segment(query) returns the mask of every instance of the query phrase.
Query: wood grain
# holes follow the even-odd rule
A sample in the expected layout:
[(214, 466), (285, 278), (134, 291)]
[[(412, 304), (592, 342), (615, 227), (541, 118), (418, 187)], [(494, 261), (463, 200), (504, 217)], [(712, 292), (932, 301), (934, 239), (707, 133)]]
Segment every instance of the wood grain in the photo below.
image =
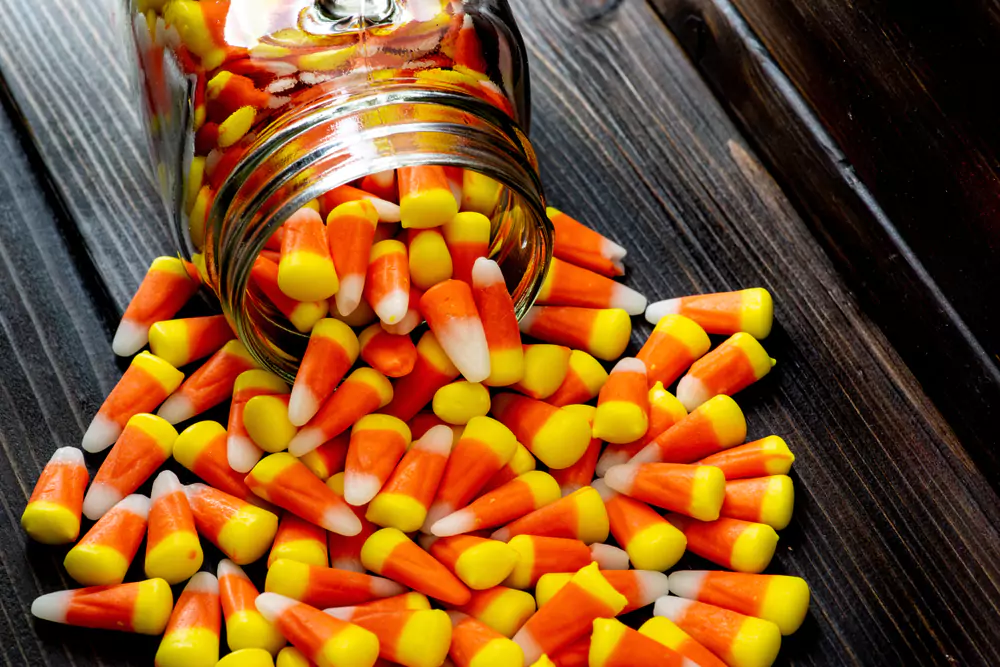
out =
[[(653, 12), (640, 1), (519, 0), (513, 3), (532, 56), (534, 138), (550, 202), (620, 240), (629, 250), (627, 283), (654, 298), (762, 284), (776, 294), (778, 325), (765, 347), (779, 361), (775, 373), (737, 399), (746, 408), (752, 438), (778, 432), (794, 449), (798, 505), (792, 526), (784, 532), (772, 570), (805, 576), (813, 588), (815, 602), (804, 630), (785, 642), (781, 663), (808, 665), (875, 665), (1000, 664), (1000, 650), (991, 639), (999, 622), (998, 500), (955, 436), (878, 328), (865, 316), (817, 242)], [(28, 620), (27, 605), (36, 591), (59, 588), (58, 554), (38, 547), (27, 551), (16, 521), (38, 468), (56, 444), (72, 444), (115, 377), (108, 332), (80, 286), (64, 285), (69, 303), (44, 326), (28, 317), (10, 335), (30, 341), (55, 335), (54, 350), (74, 350), (89, 344), (90, 381), (72, 376), (78, 356), (38, 354), (39, 345), (23, 346), (24, 362), (8, 363), (9, 344), (0, 349), (0, 364), (21, 369), (0, 385), (10, 400), (0, 404), (0, 439), (15, 458), (2, 474), (6, 521), (0, 528), (6, 577), (0, 580), (1, 634), (7, 664), (150, 664), (156, 641), (65, 631)], [(102, 26), (70, 27), (48, 40), (43, 20), (33, 11), (0, 13), (0, 71), (7, 75), (78, 226), (85, 249), (118, 308), (151, 257), (170, 248), (150, 237), (133, 254), (104, 245), (117, 228), (137, 230), (150, 223), (139, 214), (107, 219), (93, 214), (96, 203), (124, 212), (157, 210), (147, 178), (104, 170), (140, 145), (131, 122), (105, 100), (118, 97), (124, 78), (110, 65), (115, 55), (106, 45), (79, 47), (76, 36), (102, 34)], [(48, 280), (75, 267), (54, 225), (51, 239), (9, 272), (32, 277), (21, 292), (6, 279), (0, 291), (11, 303), (52, 307)], [(28, 207), (1, 228), (7, 249), (21, 247)], [(65, 88), (83, 70), (88, 83), (76, 82), (74, 90), (96, 89), (57, 106), (47, 99), (53, 86)], [(62, 3), (60, 14), (88, 13), (80, 0)], [(30, 56), (24, 71), (12, 77), (13, 54)], [(36, 80), (34, 67), (45, 58), (46, 81)], [(20, 174), (26, 171), (5, 158), (0, 169)], [(54, 267), (42, 269), (38, 254), (51, 254)], [(17, 182), (0, 195), (7, 202), (10, 190), (31, 193)], [(633, 336), (637, 344), (649, 330), (644, 324)], [(62, 385), (73, 387), (73, 396), (58, 393)], [(87, 146), (68, 144), (62, 137), (74, 137)], [(84, 140), (87, 126), (101, 132)], [(74, 379), (59, 384), (59, 371)]]

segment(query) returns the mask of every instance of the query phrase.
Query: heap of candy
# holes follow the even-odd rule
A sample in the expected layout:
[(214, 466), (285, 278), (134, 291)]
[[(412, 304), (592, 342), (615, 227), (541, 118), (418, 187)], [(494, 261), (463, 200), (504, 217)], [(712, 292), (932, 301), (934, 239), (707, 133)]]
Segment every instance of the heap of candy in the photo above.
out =
[[(86, 452), (109, 451), (89, 488), (83, 450), (64, 446), (50, 458), (22, 516), (22, 526), (35, 541), (58, 545), (77, 541), (83, 515), (95, 522), (64, 558), (66, 571), (85, 588), (42, 595), (31, 608), (41, 620), (162, 636), (154, 663), (160, 667), (274, 666), (365, 666), (397, 663), (410, 667), (560, 665), (687, 665), (770, 666), (784, 636), (796, 631), (808, 611), (809, 589), (798, 577), (762, 574), (792, 513), (791, 452), (776, 435), (745, 444), (747, 422), (731, 396), (768, 373), (774, 363), (757, 340), (768, 336), (772, 318), (771, 296), (763, 289), (679, 298), (646, 306), (646, 298), (610, 279), (623, 273), (624, 249), (554, 209), (555, 258), (537, 304), (519, 324), (498, 263), (487, 258), (489, 220), (452, 202), (444, 225), (400, 232), (364, 197), (304, 209), (284, 223), (272, 259), (260, 258), (253, 278), (280, 311), (311, 336), (293, 386), (259, 367), (220, 316), (171, 320), (200, 286), (199, 273), (185, 260), (163, 257), (153, 262), (114, 339), (116, 352), (138, 353), (91, 423), (81, 444)], [(631, 334), (630, 316), (644, 312), (655, 328), (636, 356), (621, 359)], [(726, 570), (667, 572), (688, 550)], [(198, 420), (179, 432), (173, 427), (231, 399), (228, 424)], [(636, 631), (615, 618), (650, 604), (654, 615)], [(122, 583), (145, 536), (144, 581)], [(185, 485), (162, 465), (171, 457), (204, 482)], [(253, 583), (240, 568), (267, 555), (267, 579)], [(203, 538), (225, 554), (213, 573), (204, 570)], [(708, 333), (729, 337), (712, 351)], [(187, 581), (175, 604), (170, 586)], [(178, 368), (206, 359), (186, 377)], [(150, 498), (135, 492), (153, 478)], [(232, 653), (220, 659), (222, 636)]]

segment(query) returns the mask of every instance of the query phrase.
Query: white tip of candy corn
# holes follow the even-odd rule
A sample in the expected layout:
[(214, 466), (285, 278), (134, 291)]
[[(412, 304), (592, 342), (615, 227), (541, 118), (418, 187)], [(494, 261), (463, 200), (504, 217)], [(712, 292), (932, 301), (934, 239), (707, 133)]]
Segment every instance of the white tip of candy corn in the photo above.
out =
[(386, 324), (392, 325), (401, 321), (407, 313), (409, 304), (409, 292), (399, 289), (394, 289), (381, 298), (377, 304), (373, 304), (373, 308), (381, 321)]
[(255, 605), (258, 611), (269, 622), (274, 623), (291, 607), (298, 603), (295, 600), (275, 593), (266, 592), (256, 596)]
[(629, 569), (629, 559), (628, 555), (624, 550), (610, 545), (599, 543), (595, 543), (590, 546), (591, 554), (594, 561), (598, 563), (599, 569), (606, 570), (625, 570)]
[(34, 600), (31, 606), (31, 611), (32, 615), (40, 619), (58, 623), (65, 623), (68, 609), (75, 592), (67, 589), (67, 591), (58, 591), (40, 596)]
[(701, 587), (707, 573), (706, 571), (679, 571), (671, 574), (669, 578), (669, 587), (671, 592), (677, 596), (688, 599), (696, 600)]
[(288, 453), (296, 457), (300, 457), (317, 448), (325, 442), (324, 436), (321, 430), (316, 428), (307, 426), (299, 431), (290, 442), (288, 448)]
[(483, 288), (505, 282), (502, 272), (497, 262), (484, 257), (479, 257), (474, 263), (471, 275), (473, 284), (477, 288)]
[(431, 527), (431, 534), (438, 537), (447, 537), (466, 533), (475, 529), (475, 515), (465, 510), (459, 510), (435, 522)]
[(433, 426), (422, 437), (412, 444), (411, 448), (428, 453), (446, 456), (450, 453), (453, 445), (454, 436), (454, 432), (450, 427), (443, 425)]
[(622, 284), (616, 284), (612, 291), (611, 297), (607, 308), (619, 308), (625, 310), (631, 316), (641, 315), (646, 310), (647, 302), (647, 298), (640, 293)]
[(519, 321), (519, 330), (523, 333), (528, 333), (533, 326), (539, 312), (537, 307), (532, 307), (525, 313)]
[(354, 611), (354, 607), (339, 607), (337, 608), (328, 608), (323, 610), (324, 613), (340, 620), (348, 621), (352, 618)]
[(305, 425), (319, 410), (320, 404), (312, 390), (302, 382), (294, 384), (289, 398), (288, 409), (288, 419), (293, 425), (301, 427)]
[(680, 308), (680, 298), (674, 298), (660, 301), (649, 304), (645, 312), (645, 317), (648, 322), (655, 325), (666, 315), (677, 314)]
[(522, 627), (513, 637), (513, 641), (521, 647), (525, 658), (525, 664), (532, 664), (538, 660), (543, 654), (543, 650), (538, 642), (531, 633), (529, 628)]
[(635, 570), (634, 575), (637, 585), (639, 593), (639, 606), (645, 606), (652, 603), (657, 599), (668, 594), (670, 590), (670, 583), (669, 578), (665, 573), (647, 570)]
[(378, 215), (379, 222), (388, 223), (395, 223), (401, 221), (401, 214), (399, 205), (393, 203), (373, 196), (369, 198)]
[(335, 558), (331, 560), (331, 567), (334, 569), (353, 572), (364, 573), (365, 569), (359, 559), (347, 557)]
[(690, 412), (713, 397), (712, 394), (701, 379), (691, 375), (685, 375), (678, 383), (676, 392), (676, 396), (685, 408)]
[(195, 574), (184, 588), (185, 592), (219, 595), (219, 582), (215, 575), (202, 571)]
[(611, 373), (623, 373), (630, 372), (646, 374), (647, 370), (645, 363), (639, 359), (632, 357), (627, 357), (618, 361), (612, 369)]
[(456, 510), (451, 505), (443, 502), (434, 502), (428, 510), (426, 519), (421, 531), (426, 534), (431, 534), (432, 528), (436, 522), (452, 514)]
[(631, 491), (637, 470), (637, 466), (630, 464), (624, 464), (609, 468), (606, 472), (603, 479), (607, 486), (614, 490), (627, 495)]
[(244, 579), (249, 579), (242, 568), (228, 559), (221, 559), (217, 568), (217, 577), (220, 579), (226, 577), (238, 577)]
[(79, 448), (67, 446), (55, 449), (48, 462), (57, 463), (64, 463), (83, 466), (85, 463), (83, 453)]
[(119, 356), (131, 356), (139, 351), (147, 344), (148, 340), (149, 327), (127, 320), (123, 320), (120, 324), (113, 339), (112, 346), (113, 352)]
[(359, 519), (350, 509), (342, 505), (332, 507), (325, 512), (322, 518), (320, 525), (327, 530), (336, 534), (346, 536), (354, 536), (361, 532), (362, 525)]
[(191, 400), (187, 396), (180, 394), (174, 394), (166, 399), (157, 411), (157, 415), (171, 424), (176, 424), (191, 418), (196, 415), (196, 410)]
[(393, 580), (380, 577), (371, 577), (371, 594), (377, 597), (391, 597), (405, 593), (409, 590)]
[(388, 324), (381, 322), (382, 329), (387, 332), (396, 335), (408, 335), (422, 323), (423, 319), (418, 310), (412, 308), (407, 310), (406, 315), (395, 324)]
[(615, 466), (624, 464), (629, 462), (630, 458), (627, 452), (619, 450), (612, 450), (608, 449), (603, 452), (598, 460), (595, 472), (598, 476), (603, 477), (609, 469)]
[(151, 502), (149, 498), (140, 494), (133, 494), (128, 496), (118, 503), (114, 508), (130, 512), (144, 519), (148, 519), (148, 515)]
[(113, 445), (122, 432), (121, 426), (100, 414), (97, 414), (93, 419), (83, 437), (81, 445), (84, 450), (91, 453), (96, 453), (104, 450)]
[(263, 452), (249, 437), (240, 435), (229, 435), (227, 439), (227, 459), (230, 466), (234, 471), (242, 473), (249, 473), (263, 455)]
[(86, 493), (82, 507), (82, 512), (87, 518), (95, 521), (105, 514), (123, 498), (120, 492), (112, 487), (101, 482), (94, 482)]
[(498, 541), (505, 542), (509, 541), (510, 537), (510, 532), (506, 526), (495, 531), (490, 535), (490, 539)]
[(346, 317), (353, 313), (359, 305), (362, 298), (365, 278), (364, 275), (346, 275), (341, 277), (339, 289), (335, 296), (336, 307), (341, 316)]
[(622, 259), (624, 259), (627, 254), (627, 250), (620, 245), (610, 240), (605, 238), (602, 247), (602, 254), (608, 259), (616, 263), (616, 265), (620, 265)]
[(601, 497), (603, 501), (607, 502), (616, 496), (617, 492), (610, 488), (603, 479), (596, 479), (591, 485), (598, 493)]
[(382, 484), (380, 480), (373, 474), (353, 472), (346, 472), (344, 479), (344, 498), (347, 503), (354, 506), (361, 506), (370, 502), (375, 496), (381, 488)]
[(668, 595), (657, 599), (654, 605), (654, 615), (663, 617), (675, 622), (681, 617), (692, 603), (692, 601), (677, 597)]
[(454, 365), (469, 382), (481, 382), (489, 377), (491, 369), (489, 351), (481, 321), (476, 317), (467, 317), (459, 319), (452, 320), (438, 338), (439, 342)]
[(154, 480), (151, 492), (151, 497), (152, 503), (164, 496), (179, 490), (183, 491), (184, 489), (176, 475), (172, 471), (165, 470), (160, 472)]

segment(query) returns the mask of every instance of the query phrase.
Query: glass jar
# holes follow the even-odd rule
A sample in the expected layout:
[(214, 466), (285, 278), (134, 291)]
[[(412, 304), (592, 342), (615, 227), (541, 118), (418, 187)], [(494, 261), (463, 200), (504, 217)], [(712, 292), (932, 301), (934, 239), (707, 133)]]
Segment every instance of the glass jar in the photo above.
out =
[[(250, 281), (251, 269), (271, 236), (292, 213), (309, 204), (322, 208), (323, 194), (366, 177), (418, 165), (447, 166), (454, 195), (463, 210), (478, 210), (491, 220), (490, 256), (500, 263), (520, 317), (531, 305), (551, 256), (552, 234), (545, 212), (535, 155), (528, 139), (528, 76), (525, 49), (505, 0), (126, 0), (156, 171), (178, 247), (196, 260), (240, 338), (264, 366), (288, 378), (293, 375), (306, 341)], [(475, 193), (461, 184), (489, 184)]]

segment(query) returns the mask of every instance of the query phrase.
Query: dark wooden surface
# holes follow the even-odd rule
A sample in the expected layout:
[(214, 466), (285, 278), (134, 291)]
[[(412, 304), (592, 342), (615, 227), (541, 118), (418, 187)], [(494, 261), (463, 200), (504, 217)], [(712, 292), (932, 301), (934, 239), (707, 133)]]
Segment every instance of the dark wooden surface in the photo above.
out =
[[(763, 284), (775, 293), (778, 322), (765, 347), (779, 360), (775, 373), (741, 397), (753, 438), (778, 432), (796, 452), (797, 505), (793, 525), (784, 532), (772, 570), (804, 576), (813, 587), (814, 603), (804, 630), (784, 642), (783, 665), (1000, 665), (996, 627), (1000, 627), (997, 495), (914, 376), (848, 288), (806, 223), (798, 215), (650, 7), (638, 1), (522, 0), (513, 3), (532, 56), (534, 141), (539, 152), (549, 201), (619, 239), (630, 250), (628, 283), (654, 298)], [(64, 550), (29, 545), (16, 524), (38, 470), (54, 447), (78, 442), (85, 425), (121, 371), (110, 352), (111, 328), (150, 258), (171, 248), (154, 220), (159, 211), (115, 47), (108, 2), (22, 3), (0, 0), (0, 68), (33, 133), (21, 135), (9, 118), (0, 118), (0, 438), (8, 465), (0, 466), (0, 645), (7, 665), (149, 665), (156, 640), (65, 629), (32, 620), (26, 611), (33, 596), (68, 585), (58, 565)], [(49, 191), (40, 162), (56, 177)]]

